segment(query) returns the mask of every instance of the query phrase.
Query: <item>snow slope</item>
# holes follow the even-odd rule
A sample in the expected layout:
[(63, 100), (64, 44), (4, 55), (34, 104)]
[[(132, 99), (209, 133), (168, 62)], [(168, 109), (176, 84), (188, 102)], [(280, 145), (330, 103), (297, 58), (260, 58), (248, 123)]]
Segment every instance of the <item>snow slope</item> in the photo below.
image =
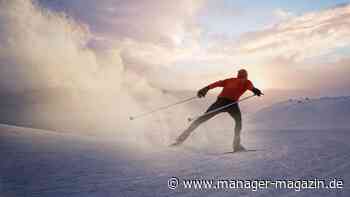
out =
[(257, 112), (250, 121), (257, 124), (259, 128), (263, 127), (272, 128), (291, 128), (308, 129), (312, 128), (317, 129), (340, 128), (350, 128), (350, 124), (349, 120), (350, 114), (350, 97), (323, 97), (315, 99), (306, 98), (300, 99), (292, 99), (282, 102), (274, 104)]
[[(10, 126), (0, 124), (0, 155), (2, 159), (0, 163), (0, 197), (34, 196), (49, 197), (129, 196), (222, 196), (329, 196), (346, 197), (350, 195), (350, 157), (349, 148), (350, 130), (285, 130), (245, 131), (242, 136), (246, 147), (261, 149), (261, 151), (238, 154), (221, 154), (229, 150), (230, 136), (223, 136), (225, 140), (218, 144), (214, 139), (212, 146), (207, 145), (198, 147), (188, 142), (181, 148), (160, 147), (153, 149), (140, 146), (129, 146), (118, 140), (97, 138)], [(344, 188), (330, 191), (326, 190), (305, 190), (298, 192), (291, 190), (279, 190), (271, 189), (254, 192), (250, 190), (206, 191), (198, 191), (185, 189), (180, 186), (177, 190), (171, 190), (166, 187), (168, 179), (174, 176), (183, 179), (207, 178), (254, 179), (303, 179), (335, 177), (344, 180)], [(196, 133), (192, 138), (198, 137), (201, 133)]]

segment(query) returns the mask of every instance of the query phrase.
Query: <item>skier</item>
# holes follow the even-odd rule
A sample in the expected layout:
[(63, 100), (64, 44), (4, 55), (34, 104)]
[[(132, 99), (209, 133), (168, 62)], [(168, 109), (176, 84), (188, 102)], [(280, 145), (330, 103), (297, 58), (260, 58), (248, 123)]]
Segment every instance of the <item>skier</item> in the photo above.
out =
[[(222, 91), (219, 95), (215, 103), (214, 103), (207, 109), (206, 113), (213, 111), (228, 104), (233, 103), (238, 101), (241, 95), (243, 95), (246, 90), (252, 91), (255, 95), (259, 96), (263, 95), (261, 91), (253, 86), (252, 82), (248, 78), (248, 72), (244, 69), (239, 70), (236, 78), (230, 78), (223, 80), (218, 81), (211, 84), (199, 90), (197, 94), (199, 98), (205, 97), (209, 90), (218, 87), (223, 87)], [(176, 146), (181, 145), (198, 126), (216, 115), (222, 112), (228, 112), (235, 121), (235, 130), (233, 142), (233, 152), (244, 151), (245, 149), (240, 142), (240, 134), (242, 127), (241, 113), (239, 107), (237, 103), (228, 107), (209, 114), (205, 114), (201, 116), (193, 122), (176, 140), (171, 146)]]

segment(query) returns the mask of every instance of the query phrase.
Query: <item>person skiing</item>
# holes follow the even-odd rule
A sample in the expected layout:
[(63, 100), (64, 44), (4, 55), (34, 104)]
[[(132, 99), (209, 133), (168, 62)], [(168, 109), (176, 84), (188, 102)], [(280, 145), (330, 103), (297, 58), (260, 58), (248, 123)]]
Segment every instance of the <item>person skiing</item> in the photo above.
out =
[[(252, 91), (255, 95), (259, 96), (264, 95), (258, 88), (254, 87), (252, 83), (248, 78), (248, 72), (244, 69), (239, 70), (236, 78), (229, 78), (224, 80), (220, 80), (209, 85), (199, 90), (197, 94), (198, 97), (201, 98), (205, 97), (208, 91), (211, 89), (219, 87), (223, 87), (223, 88), (216, 101), (207, 109), (206, 113), (195, 120), (176, 140), (171, 146), (176, 146), (181, 145), (198, 126), (221, 112), (225, 112), (229, 113), (231, 117), (235, 120), (235, 126), (233, 142), (233, 152), (242, 151), (246, 149), (241, 145), (240, 134), (242, 127), (241, 113), (237, 101), (239, 100), (240, 96), (244, 94), (246, 90)], [(236, 103), (230, 106), (217, 111), (214, 110), (227, 105), (231, 103)], [(214, 111), (216, 112), (211, 113), (207, 113)]]

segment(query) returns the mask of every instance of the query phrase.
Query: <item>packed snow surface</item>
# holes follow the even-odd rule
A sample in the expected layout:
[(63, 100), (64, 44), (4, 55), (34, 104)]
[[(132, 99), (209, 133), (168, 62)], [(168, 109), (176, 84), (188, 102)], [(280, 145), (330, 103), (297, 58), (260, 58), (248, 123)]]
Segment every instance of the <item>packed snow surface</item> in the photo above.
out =
[[(255, 152), (232, 154), (222, 154), (230, 150), (230, 140), (227, 136), (227, 142), (209, 144), (197, 146), (189, 141), (179, 148), (159, 147), (125, 146), (120, 139), (106, 139), (59, 133), (4, 125), (0, 125), (0, 153), (2, 160), (0, 164), (0, 196), (8, 197), (27, 196), (53, 197), (126, 196), (253, 196), (342, 196), (346, 197), (350, 195), (349, 185), (350, 177), (350, 157), (349, 130), (269, 130), (247, 131), (242, 136), (246, 147), (259, 150)], [(336, 178), (344, 181), (344, 188), (332, 190), (302, 190), (298, 192), (290, 189), (265, 189), (254, 192), (248, 189), (234, 190), (211, 190), (199, 191), (192, 189), (184, 189), (181, 184), (176, 190), (169, 190), (167, 182), (170, 177), (178, 177), (180, 181), (184, 179), (267, 179), (271, 180), (282, 179), (325, 179)], [(191, 137), (199, 137), (199, 133)]]

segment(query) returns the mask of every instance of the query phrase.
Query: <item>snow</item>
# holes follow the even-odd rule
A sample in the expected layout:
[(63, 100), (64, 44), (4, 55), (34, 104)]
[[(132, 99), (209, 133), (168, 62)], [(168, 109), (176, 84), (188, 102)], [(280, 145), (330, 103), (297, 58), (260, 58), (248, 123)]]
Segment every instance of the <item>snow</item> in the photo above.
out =
[[(257, 130), (245, 130), (242, 137), (246, 147), (260, 150), (256, 152), (233, 154), (221, 154), (230, 150), (230, 143), (229, 132), (222, 132), (226, 140), (219, 143), (214, 139), (212, 144), (202, 144), (198, 146), (188, 141), (181, 148), (172, 148), (161, 146), (151, 149), (146, 147), (125, 145), (119, 139), (107, 139), (60, 133), (42, 130), (4, 125), (0, 125), (0, 153), (2, 160), (0, 164), (0, 196), (8, 197), (27, 196), (53, 197), (128, 196), (236, 196), (342, 196), (346, 197), (350, 195), (348, 184), (350, 180), (350, 157), (349, 130)], [(250, 190), (197, 191), (180, 188), (173, 190), (167, 189), (167, 182), (169, 178), (174, 176), (180, 179), (212, 178), (247, 179), (289, 179), (336, 178), (344, 180), (344, 188), (333, 190), (303, 190), (299, 192), (292, 190), (281, 190), (271, 189), (254, 192)], [(198, 137), (201, 133), (196, 133), (192, 138)]]
[(322, 97), (320, 98), (312, 98), (292, 99), (274, 104), (259, 111), (255, 114), (251, 120), (251, 122), (257, 124), (259, 128), (263, 127), (270, 128), (277, 128), (281, 129), (286, 128), (311, 129), (350, 128), (350, 124), (349, 120), (350, 114), (350, 97)]

